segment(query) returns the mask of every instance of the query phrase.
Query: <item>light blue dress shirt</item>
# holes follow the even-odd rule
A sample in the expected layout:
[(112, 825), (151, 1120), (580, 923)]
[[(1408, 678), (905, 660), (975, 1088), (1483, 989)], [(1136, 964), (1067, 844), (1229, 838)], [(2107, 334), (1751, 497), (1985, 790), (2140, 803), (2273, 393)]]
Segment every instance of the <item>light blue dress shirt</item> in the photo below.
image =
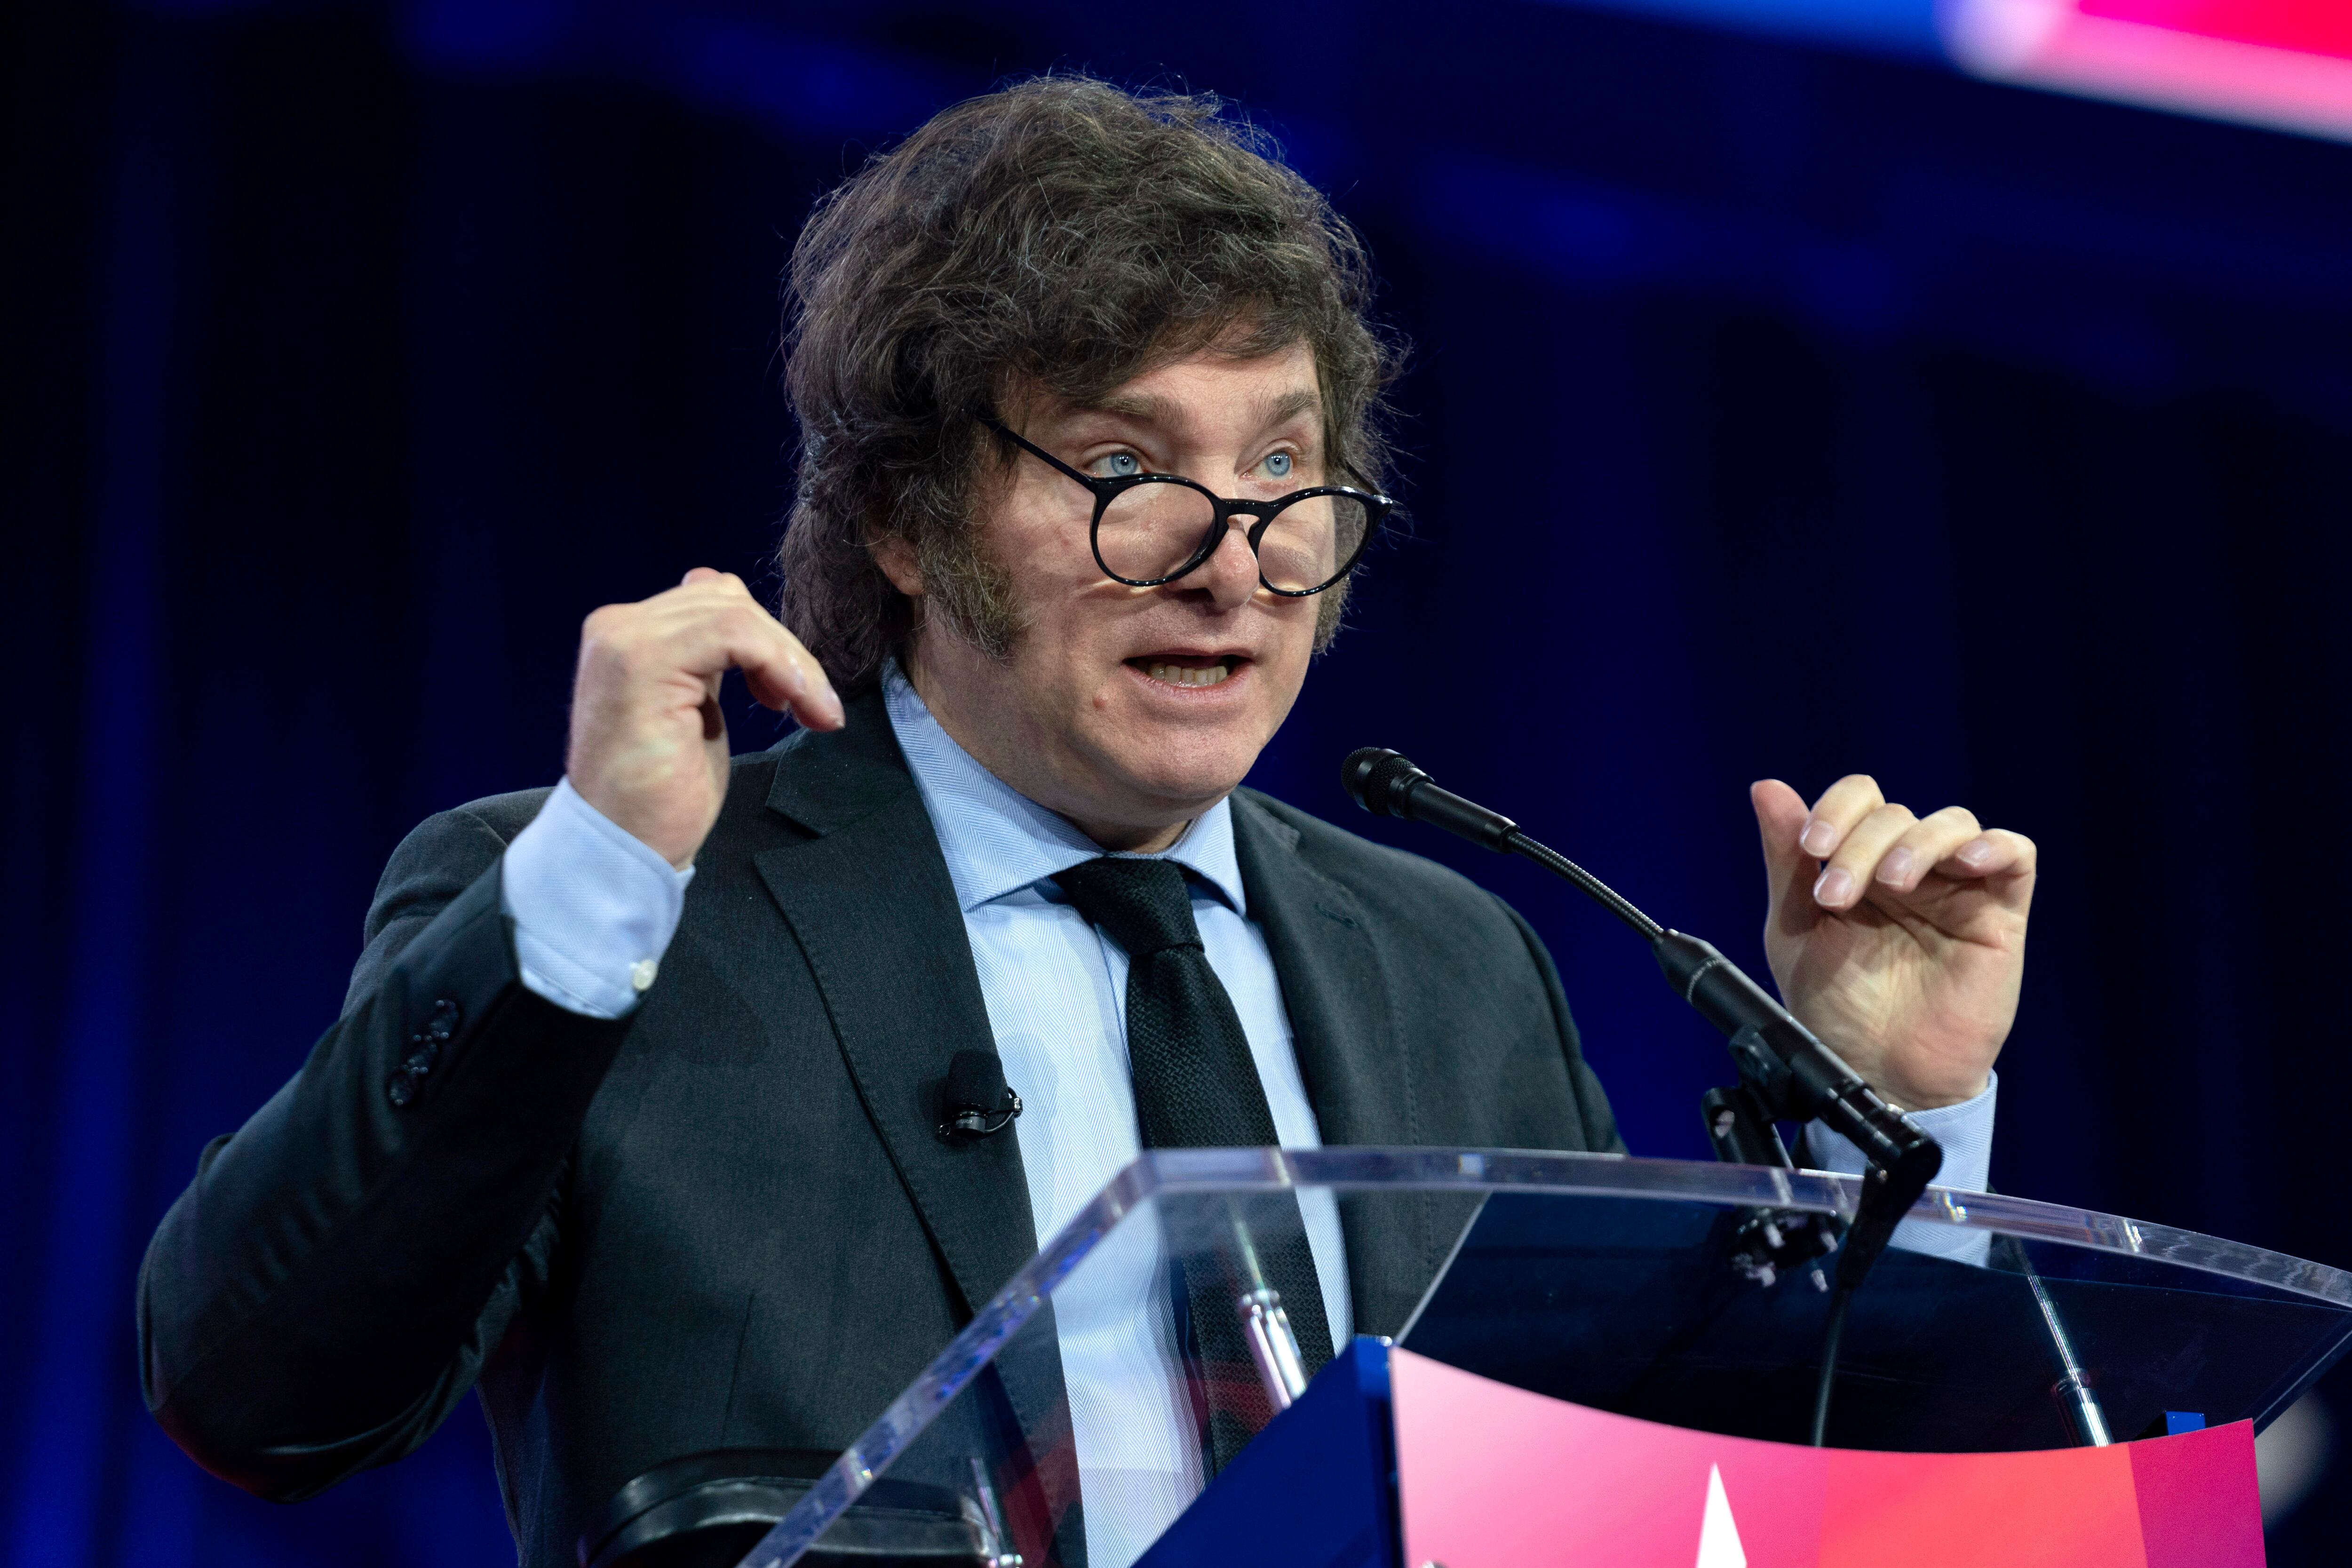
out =
[[(1127, 954), (1077, 913), (1050, 878), (1105, 853), (1065, 819), (1024, 798), (983, 768), (937, 723), (910, 685), (893, 668), (884, 691), (889, 717), (938, 835), (961, 911), (1005, 1078), (1025, 1102), (1016, 1127), (1038, 1235), (1050, 1237), (1141, 1151), (1126, 1040)], [(1172, 1353), (1172, 1296), (1152, 1225), (1128, 1225), (1055, 1294), (1056, 1320), (1085, 1500), (1089, 1563), (1125, 1568), (1181, 1510), (1202, 1486), (1198, 1436)], [(1281, 1144), (1297, 1149), (1320, 1146), (1271, 956), (1260, 929), (1248, 919), (1228, 802), (1219, 802), (1161, 857), (1186, 867), (1203, 950), (1242, 1022)], [(1302, 1207), (1336, 1346), (1352, 1331), (1341, 1234), (1330, 1193), (1303, 1194)]]
[[(885, 679), (887, 714), (940, 842), (1007, 1080), (1025, 1102), (1016, 1128), (1037, 1236), (1049, 1238), (1140, 1150), (1125, 1037), (1127, 956), (1065, 900), (1052, 877), (1104, 852), (1069, 824), (999, 781), (948, 735), (894, 664)], [(1125, 1224), (1056, 1294), (1056, 1319), (1086, 1508), (1089, 1558), (1099, 1568), (1127, 1568), (1201, 1489), (1200, 1445), (1173, 1357), (1171, 1294), (1154, 1225)], [(507, 851), (501, 900), (513, 921), (523, 984), (562, 1007), (606, 1018), (629, 1011), (652, 981), (679, 918), (691, 870), (677, 871), (580, 797), (565, 781)], [(1205, 953), (1240, 1016), (1282, 1145), (1320, 1146), (1271, 955), (1249, 912), (1234, 849), (1230, 804), (1221, 801), (1163, 856), (1186, 867)], [(1977, 1192), (1986, 1184), (1997, 1086), (1962, 1105), (1913, 1114), (1948, 1149), (1941, 1184)], [(1335, 1345), (1352, 1332), (1342, 1236), (1329, 1193), (1307, 1193), (1301, 1203)], [(1860, 1174), (1865, 1164), (1850, 1142), (1813, 1128), (1813, 1154), (1831, 1170)], [(1948, 1251), (1941, 1227), (1905, 1225), (1898, 1245)]]

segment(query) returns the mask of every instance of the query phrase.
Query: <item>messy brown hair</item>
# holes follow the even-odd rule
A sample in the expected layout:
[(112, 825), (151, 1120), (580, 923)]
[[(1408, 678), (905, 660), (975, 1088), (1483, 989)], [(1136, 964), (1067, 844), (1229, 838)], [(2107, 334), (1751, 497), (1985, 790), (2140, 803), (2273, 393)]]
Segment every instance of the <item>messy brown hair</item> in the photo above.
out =
[[(1319, 371), (1330, 481), (1384, 489), (1388, 454), (1380, 428), (1382, 394), (1398, 371), (1399, 349), (1367, 316), (1371, 277), (1361, 241), (1316, 189), (1284, 163), (1271, 140), (1213, 94), (1136, 93), (1083, 76), (1053, 74), (947, 108), (824, 198), (799, 237), (788, 273), (784, 328), (787, 391), (802, 431), (795, 499), (779, 552), (782, 618), (843, 690), (866, 687), (915, 628), (915, 608), (876, 564), (874, 545), (894, 536), (907, 544), (925, 584), (926, 614), (984, 650), (1002, 657), (1022, 630), (1010, 582), (979, 539), (974, 504), (987, 451), (981, 417), (1015, 388), (1087, 402), (1159, 363), (1212, 346), (1244, 358), (1307, 343)], [(1325, 647), (1339, 627), (1344, 583), (1320, 595), (1316, 647)]]

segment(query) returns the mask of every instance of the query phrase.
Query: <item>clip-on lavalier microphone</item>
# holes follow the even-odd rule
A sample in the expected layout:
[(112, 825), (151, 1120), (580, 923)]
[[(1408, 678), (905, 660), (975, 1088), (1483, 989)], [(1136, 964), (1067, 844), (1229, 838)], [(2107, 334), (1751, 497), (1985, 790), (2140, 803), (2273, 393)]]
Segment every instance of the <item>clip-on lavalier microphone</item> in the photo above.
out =
[(940, 1136), (952, 1140), (986, 1138), (1001, 1131), (1023, 1112), (1023, 1101), (1005, 1081), (1001, 1059), (993, 1052), (970, 1049), (957, 1052), (949, 1066), (943, 1095), (947, 1119), (939, 1129)]

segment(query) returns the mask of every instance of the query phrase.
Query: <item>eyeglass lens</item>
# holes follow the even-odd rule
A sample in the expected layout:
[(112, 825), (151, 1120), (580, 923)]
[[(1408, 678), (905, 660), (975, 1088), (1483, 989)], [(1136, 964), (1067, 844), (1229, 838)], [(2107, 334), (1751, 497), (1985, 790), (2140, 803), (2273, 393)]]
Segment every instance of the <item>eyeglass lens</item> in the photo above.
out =
[[(1102, 564), (1116, 577), (1150, 583), (1173, 576), (1191, 562), (1217, 517), (1209, 497), (1183, 483), (1145, 482), (1118, 492), (1104, 510), (1096, 537)], [(1266, 525), (1257, 545), (1260, 575), (1267, 585), (1281, 592), (1304, 593), (1327, 585), (1350, 562), (1364, 535), (1368, 519), (1364, 503), (1344, 496), (1314, 496), (1289, 504)]]

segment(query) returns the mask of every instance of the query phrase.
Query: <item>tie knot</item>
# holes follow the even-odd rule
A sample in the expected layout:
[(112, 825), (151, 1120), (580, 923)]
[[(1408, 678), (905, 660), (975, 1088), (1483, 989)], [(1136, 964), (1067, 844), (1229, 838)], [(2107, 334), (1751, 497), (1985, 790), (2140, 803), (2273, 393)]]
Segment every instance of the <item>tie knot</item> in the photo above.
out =
[(1171, 948), (1202, 946), (1182, 868), (1171, 860), (1103, 858), (1074, 866), (1054, 878), (1083, 917), (1107, 932), (1134, 960)]

